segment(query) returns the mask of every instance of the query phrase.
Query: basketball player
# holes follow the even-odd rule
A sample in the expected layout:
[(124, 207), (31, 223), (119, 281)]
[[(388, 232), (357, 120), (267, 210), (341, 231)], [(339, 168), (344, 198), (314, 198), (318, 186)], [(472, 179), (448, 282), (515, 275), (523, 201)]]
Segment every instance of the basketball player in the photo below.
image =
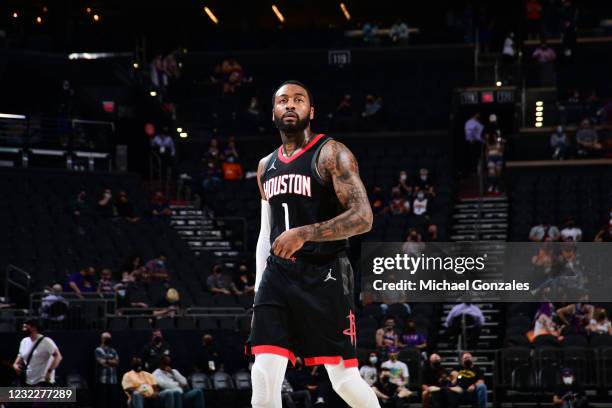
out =
[(253, 325), (248, 344), (256, 357), (252, 370), (252, 408), (281, 408), (281, 388), (288, 360), (294, 363), (296, 353), (303, 358), (306, 365), (325, 365), (334, 389), (352, 408), (379, 408), (378, 398), (359, 374), (355, 354), (356, 340), (352, 270), (345, 252), (348, 237), (370, 231), (373, 216), (354, 156), (344, 145), (323, 134), (314, 135), (309, 127), (314, 115), (312, 95), (304, 85), (296, 81), (286, 81), (275, 91), (273, 98), (273, 120), (280, 132), (282, 145), (258, 164), (258, 182), (262, 200), (261, 228), (256, 253), (256, 290)]

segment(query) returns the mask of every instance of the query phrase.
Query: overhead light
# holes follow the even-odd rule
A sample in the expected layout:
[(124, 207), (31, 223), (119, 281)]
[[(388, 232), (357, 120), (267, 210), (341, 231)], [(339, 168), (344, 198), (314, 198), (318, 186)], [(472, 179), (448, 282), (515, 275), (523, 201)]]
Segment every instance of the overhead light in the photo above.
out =
[(541, 117), (536, 117), (536, 122), (543, 122), (543, 118), (544, 120), (543, 116), (539, 116)]
[(349, 21), (351, 20), (351, 16), (346, 6), (342, 1), (340, 4), (340, 8), (346, 19)]
[(537, 122), (536, 124), (535, 122), (535, 127), (539, 128), (542, 127), (542, 123), (541, 122)]
[(13, 18), (18, 18), (19, 16), (17, 12), (13, 12), (12, 15)]
[(501, 81), (497, 81), (496, 84), (497, 87), (501, 87), (502, 86), (502, 82)]
[(139, 67), (139, 64), (136, 62), (133, 63), (133, 68), (136, 69), (140, 68)]
[(535, 115), (536, 117), (540, 117), (543, 116), (543, 112), (536, 112)]
[[(204, 7), (204, 11), (208, 16), (210, 19), (214, 24), (218, 24), (218, 19), (209, 7)], [(184, 52), (186, 53), (186, 49)]]
[(155, 91), (150, 91), (150, 96), (154, 97), (157, 96), (157, 92)]
[(42, 17), (38, 16), (36, 18), (36, 23), (38, 24), (42, 24), (43, 20), (42, 21)]
[(274, 13), (278, 19), (280, 23), (284, 23), (285, 19), (284, 17), (276, 5), (272, 4), (272, 9)]
[(100, 20), (100, 16), (98, 14), (94, 14), (93, 17), (94, 22), (98, 22)]
[(536, 101), (536, 106), (541, 107), (539, 106), (543, 106), (543, 102), (541, 101)]
[(0, 118), (9, 119), (26, 119), (26, 117), (25, 115), (21, 115), (4, 113), (0, 113)]
[(180, 138), (186, 138), (188, 137), (188, 133), (186, 132), (182, 132), (180, 133), (179, 134)]
[(536, 107), (536, 112), (541, 112), (545, 109), (541, 106), (537, 106), (539, 107)]
[(182, 131), (184, 130), (180, 127), (179, 127), (176, 129), (178, 133), (184, 132)]

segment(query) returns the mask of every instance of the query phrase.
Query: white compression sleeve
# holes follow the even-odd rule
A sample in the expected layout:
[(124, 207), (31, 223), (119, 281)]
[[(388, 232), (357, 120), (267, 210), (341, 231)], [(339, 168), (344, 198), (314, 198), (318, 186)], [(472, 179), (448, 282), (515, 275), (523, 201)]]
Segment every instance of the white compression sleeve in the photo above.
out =
[(264, 271), (266, 267), (267, 258), (270, 254), (271, 244), (270, 245), (271, 222), (271, 208), (268, 201), (261, 199), (261, 226), (256, 248), (256, 272), (255, 291), (257, 291)]
[(346, 368), (343, 361), (336, 365), (324, 364), (328, 374), (333, 388), (340, 397), (352, 408), (380, 408), (379, 402), (377, 396), (368, 384), (364, 381), (356, 367)]
[(251, 370), (252, 390), (252, 396), (251, 400), (252, 408), (282, 408), (282, 399), (281, 394), (283, 382), (288, 361), (288, 358), (272, 354), (257, 354)]

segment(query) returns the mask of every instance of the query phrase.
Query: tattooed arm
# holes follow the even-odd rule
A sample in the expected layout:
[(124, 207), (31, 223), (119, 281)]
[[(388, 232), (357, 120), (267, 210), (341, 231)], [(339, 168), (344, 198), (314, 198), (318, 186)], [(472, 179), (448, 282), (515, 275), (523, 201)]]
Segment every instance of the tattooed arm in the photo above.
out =
[(273, 252), (280, 257), (289, 258), (308, 241), (318, 242), (339, 240), (367, 232), (371, 229), (373, 218), (371, 207), (367, 197), (365, 188), (359, 176), (357, 161), (354, 156), (346, 146), (339, 142), (332, 140), (325, 144), (321, 150), (318, 160), (317, 167), (322, 179), (326, 181), (331, 181), (339, 201), (345, 211), (332, 219), (322, 222), (289, 229), (279, 236), (272, 245)]

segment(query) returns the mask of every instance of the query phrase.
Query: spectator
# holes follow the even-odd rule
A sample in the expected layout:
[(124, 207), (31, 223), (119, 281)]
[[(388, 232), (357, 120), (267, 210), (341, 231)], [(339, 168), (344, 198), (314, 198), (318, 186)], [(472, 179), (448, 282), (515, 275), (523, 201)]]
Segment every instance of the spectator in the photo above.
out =
[(403, 44), (407, 43), (409, 38), (409, 29), (407, 24), (402, 21), (398, 19), (395, 23), (391, 26), (389, 34), (392, 43), (396, 43)]
[(168, 200), (167, 200), (164, 195), (162, 191), (156, 191), (151, 204), (153, 218), (166, 221), (169, 220), (172, 215), (172, 211), (169, 204)]
[(372, 23), (366, 22), (363, 26), (362, 30), (364, 43), (369, 44), (378, 44), (379, 40), (378, 35), (378, 26), (376, 23)]
[(391, 348), (396, 348), (398, 345), (399, 337), (395, 329), (395, 319), (391, 317), (386, 319), (383, 327), (378, 329), (375, 335), (376, 337), (376, 344), (377, 348), (384, 352), (385, 352)]
[(568, 217), (563, 227), (560, 232), (561, 240), (567, 242), (577, 242), (582, 241), (582, 232), (581, 228), (577, 227), (573, 218), (572, 217)]
[(152, 151), (159, 156), (161, 165), (159, 177), (161, 181), (166, 181), (171, 177), (171, 173), (173, 166), (176, 153), (175, 145), (173, 139), (170, 134), (168, 127), (164, 126), (161, 133), (157, 134), (151, 141)]
[(551, 86), (555, 84), (555, 71), (554, 64), (557, 57), (555, 51), (549, 47), (546, 41), (542, 41), (539, 47), (534, 50), (532, 57), (539, 65), (540, 79), (540, 86)]
[(542, 14), (543, 8), (539, 0), (527, 0), (526, 7), (527, 33), (527, 37), (529, 40), (534, 39), (539, 39), (541, 35), (542, 27), (541, 28), (542, 20)]
[(104, 267), (100, 274), (100, 279), (98, 283), (98, 292), (102, 294), (114, 294), (117, 288), (117, 283), (112, 280), (112, 273), (110, 269)]
[[(487, 133), (486, 144), (486, 158), (488, 177), (488, 192), (498, 194), (500, 193), (500, 188), (502, 173), (504, 165), (504, 160), (505, 140), (497, 133)], [(495, 122), (497, 119), (491, 119)], [(491, 115), (493, 118), (495, 115)]]
[(449, 313), (444, 324), (446, 328), (446, 334), (451, 340), (463, 332), (465, 326), (466, 337), (468, 338), (465, 339), (467, 348), (475, 348), (479, 338), (481, 329), (485, 322), (485, 318), (479, 307), (471, 303), (461, 303), (454, 306)]
[(422, 242), (422, 236), (418, 232), (416, 228), (413, 227), (409, 229), (405, 242), (402, 247), (403, 252), (410, 255), (416, 256), (420, 256), (420, 253), (424, 250), (424, 245)]
[(197, 371), (208, 373), (210, 374), (223, 369), (222, 356), (215, 343), (212, 334), (204, 334), (202, 337), (202, 347), (196, 357), (195, 364)]
[(336, 108), (335, 112), (328, 116), (334, 120), (335, 127), (339, 130), (351, 130), (353, 126), (355, 119), (355, 111), (352, 104), (352, 98), (350, 94), (345, 94)]
[(68, 283), (66, 289), (67, 293), (71, 291), (76, 293), (79, 298), (83, 299), (83, 293), (88, 293), (95, 292), (94, 278), (95, 274), (95, 269), (92, 267), (86, 267), (77, 272), (71, 274), (68, 279)]
[(153, 375), (146, 371), (143, 371), (142, 362), (139, 357), (133, 357), (131, 361), (131, 366), (132, 370), (125, 373), (122, 379), (122, 387), (128, 398), (128, 406), (131, 408), (145, 408), (145, 401), (161, 400), (166, 408), (174, 408), (174, 401), (172, 393), (167, 390), (163, 392), (159, 392), (159, 387)]
[(235, 139), (234, 137), (230, 137), (228, 141), (227, 145), (223, 153), (223, 157), (225, 161), (225, 162), (232, 163), (237, 163), (238, 161), (239, 156), (238, 152), (236, 148)]
[(142, 262), (142, 258), (138, 255), (134, 255), (127, 258), (124, 262), (122, 268), (122, 282), (127, 283), (135, 281), (137, 275), (140, 275), (144, 266)]
[(559, 327), (554, 321), (554, 307), (552, 303), (548, 302), (541, 302), (534, 319), (534, 326), (532, 332), (527, 334), (530, 340), (533, 341), (537, 337), (541, 335), (551, 335), (558, 339), (556, 340), (562, 341), (563, 337), (561, 333), (563, 326)]
[(565, 368), (561, 371), (562, 379), (562, 383), (556, 386), (553, 397), (553, 406), (564, 408), (584, 408), (588, 407), (587, 398), (583, 388), (575, 379), (573, 371), (569, 368)]
[(453, 387), (450, 383), (449, 374), (446, 369), (441, 366), (441, 357), (436, 353), (432, 353), (429, 358), (429, 364), (424, 367), (422, 374), (422, 399), (424, 408), (445, 408), (450, 407), (454, 397), (451, 393), (461, 393), (462, 389), (458, 386)]
[(602, 150), (602, 145), (599, 141), (597, 132), (592, 126), (588, 119), (584, 119), (581, 123), (580, 127), (576, 134), (577, 152), (578, 156), (583, 157), (587, 157), (595, 155)]
[(144, 346), (142, 353), (142, 359), (144, 362), (144, 366), (146, 370), (152, 371), (158, 368), (163, 357), (171, 357), (172, 352), (170, 346), (165, 341), (161, 330), (157, 329), (152, 331), (152, 341)]
[(179, 313), (181, 305), (180, 300), (180, 295), (177, 289), (173, 288), (169, 288), (166, 293), (166, 296), (155, 306), (162, 308), (156, 310), (153, 312), (154, 316), (159, 317), (166, 316), (173, 317)]
[(204, 161), (204, 167), (202, 177), (202, 189), (205, 194), (209, 194), (213, 193), (217, 191), (221, 184), (221, 172), (216, 160), (217, 159), (209, 159)]
[(116, 350), (111, 347), (112, 336), (108, 331), (101, 334), (101, 345), (95, 349), (97, 388), (96, 386), (98, 406), (101, 408), (114, 407), (119, 404), (117, 368), (119, 364), (119, 356)]
[(428, 213), (428, 199), (424, 191), (418, 191), (412, 205), (412, 210), (414, 215), (421, 217), (427, 217)]
[(97, 202), (98, 213), (104, 218), (111, 218), (115, 216), (115, 208), (113, 204), (112, 196), (112, 192), (110, 188), (106, 188), (101, 199)]
[(435, 224), (429, 224), (427, 228), (427, 235), (426, 242), (437, 242), (439, 239), (438, 230), (439, 232), (438, 226)]
[(560, 236), (560, 232), (557, 226), (550, 224), (548, 218), (543, 218), (539, 224), (531, 228), (529, 235), (529, 240), (535, 242), (544, 242), (555, 241), (559, 240)]
[(217, 294), (231, 295), (230, 286), (230, 282), (226, 275), (222, 273), (222, 265), (215, 265), (212, 270), (212, 274), (207, 278), (207, 284), (208, 288), (212, 293)]
[(479, 112), (476, 112), (471, 118), (467, 120), (464, 126), (465, 138), (467, 144), (466, 151), (467, 149), (466, 159), (464, 163), (463, 170), (474, 170), (481, 156), (481, 150), (484, 143), (483, 133), (484, 129), (484, 126), (481, 121), (481, 116)]
[(370, 201), (372, 206), (373, 214), (376, 216), (380, 216), (385, 215), (389, 212), (389, 207), (387, 203), (387, 199), (385, 198), (381, 188), (378, 186), (374, 186), (370, 197)]
[(41, 317), (44, 320), (55, 322), (60, 322), (65, 320), (68, 307), (68, 302), (62, 295), (63, 287), (59, 284), (54, 284), (51, 289), (50, 293), (42, 298), (40, 311)]
[(119, 199), (115, 205), (117, 213), (119, 217), (124, 219), (130, 223), (134, 223), (138, 222), (141, 218), (135, 216), (134, 212), (134, 208), (132, 204), (129, 200), (127, 193), (124, 191), (119, 192)]
[(587, 304), (582, 302), (578, 302), (560, 308), (556, 310), (556, 315), (563, 325), (573, 333), (586, 334), (589, 325), (593, 317), (595, 309), (593, 305)]
[(594, 239), (595, 242), (612, 242), (612, 225), (605, 225), (596, 235)]
[(411, 197), (412, 195), (413, 189), (411, 185), (409, 184), (410, 182), (408, 179), (408, 175), (406, 171), (405, 170), (401, 170), (399, 174), (398, 184), (395, 186), (400, 190), (400, 194), (406, 199)]
[(166, 263), (166, 256), (162, 254), (157, 257), (151, 260), (146, 264), (146, 268), (149, 272), (152, 280), (166, 281), (170, 281), (170, 274), (167, 268)]
[(246, 112), (247, 114), (247, 119), (248, 123), (250, 123), (252, 127), (257, 128), (261, 133), (265, 130), (262, 124), (262, 114), (259, 102), (257, 97), (253, 96), (250, 100), (249, 105)]
[(435, 195), (434, 184), (429, 172), (428, 168), (421, 168), (419, 171), (419, 176), (415, 184), (415, 192), (423, 191), (427, 197), (433, 198)]
[(217, 167), (220, 163), (222, 159), (222, 155), (219, 147), (219, 143), (217, 139), (216, 138), (212, 138), (209, 143), (209, 146), (204, 156), (205, 161), (206, 160), (210, 160), (214, 161), (214, 162)]
[(514, 33), (510, 32), (506, 37), (503, 44), (501, 61), (502, 69), (502, 74), (506, 81), (511, 83), (513, 79), (513, 68), (516, 55), (515, 43), (514, 38)]
[(361, 376), (366, 382), (369, 386), (373, 386), (376, 382), (378, 378), (378, 372), (377, 368), (378, 360), (378, 356), (376, 352), (370, 352), (367, 364), (362, 366), (359, 371)]
[(254, 295), (254, 288), (255, 280), (253, 274), (249, 272), (248, 268), (245, 264), (241, 264), (238, 271), (237, 278), (230, 284), (232, 292), (237, 295)]
[(471, 353), (467, 352), (463, 352), (460, 359), (461, 363), (459, 367), (451, 372), (451, 385), (461, 387), (464, 393), (455, 393), (449, 394), (454, 401), (457, 400), (461, 403), (468, 403), (475, 404), (477, 408), (487, 408), (487, 388), (484, 379), (484, 374), (482, 370), (474, 365)]
[(410, 391), (397, 385), (391, 381), (391, 371), (387, 368), (381, 367), (380, 373), (377, 382), (372, 387), (379, 400), (382, 408), (407, 408), (409, 404), (407, 400), (411, 394)]
[(555, 131), (550, 138), (550, 145), (553, 152), (551, 157), (555, 160), (563, 160), (567, 158), (567, 154), (569, 149), (569, 140), (562, 126), (558, 125)]
[[(91, 210), (88, 202), (87, 201), (87, 195), (85, 190), (80, 190), (74, 200), (70, 204), (70, 210), (74, 220), (77, 225), (79, 224), (83, 217), (87, 217), (91, 215)], [(79, 232), (82, 234), (85, 232)]]
[(587, 327), (587, 331), (591, 334), (608, 335), (612, 335), (612, 324), (608, 317), (606, 309), (602, 308), (596, 308), (593, 314), (593, 317), (590, 321)]
[(408, 383), (409, 378), (409, 374), (407, 366), (404, 362), (398, 360), (399, 355), (399, 351), (397, 347), (393, 346), (387, 349), (389, 360), (382, 363), (381, 368), (385, 368), (389, 369), (391, 375), (389, 380), (396, 385), (401, 388), (405, 387)]
[(382, 106), (382, 97), (375, 98), (374, 95), (368, 94), (366, 97), (366, 101), (364, 106), (364, 110), (361, 114), (364, 121), (364, 125), (369, 129), (377, 127), (379, 123), (381, 114)]
[(417, 326), (415, 320), (406, 321), (404, 330), (399, 340), (399, 347), (415, 348), (423, 350), (427, 347), (427, 338), (421, 333), (417, 331)]
[(24, 381), (23, 386), (48, 386), (55, 383), (55, 371), (62, 360), (62, 356), (54, 341), (50, 338), (40, 333), (40, 329), (38, 324), (34, 319), (30, 319), (23, 322), (22, 331), (27, 335), (21, 340), (18, 354), (14, 362), (13, 367), (18, 375), (22, 377)]
[(170, 356), (161, 358), (160, 366), (152, 374), (156, 381), (161, 392), (170, 392), (174, 400), (174, 408), (182, 407), (184, 403), (194, 408), (204, 408), (204, 396), (201, 389), (196, 389), (188, 390), (189, 386), (186, 378), (177, 370), (172, 368)]
[(400, 189), (395, 186), (392, 190), (391, 200), (389, 206), (389, 213), (392, 215), (397, 215), (408, 214), (410, 210), (410, 201), (405, 200), (401, 195)]
[(304, 365), (300, 357), (296, 357), (295, 365), (287, 369), (286, 378), (286, 383), (283, 387), (283, 392), (284, 396), (283, 401), (288, 403), (288, 408), (296, 406), (295, 402), (300, 401), (302, 406), (305, 408), (312, 408), (312, 397), (310, 393), (311, 388), (315, 387), (313, 379), (310, 370), (304, 368)]

